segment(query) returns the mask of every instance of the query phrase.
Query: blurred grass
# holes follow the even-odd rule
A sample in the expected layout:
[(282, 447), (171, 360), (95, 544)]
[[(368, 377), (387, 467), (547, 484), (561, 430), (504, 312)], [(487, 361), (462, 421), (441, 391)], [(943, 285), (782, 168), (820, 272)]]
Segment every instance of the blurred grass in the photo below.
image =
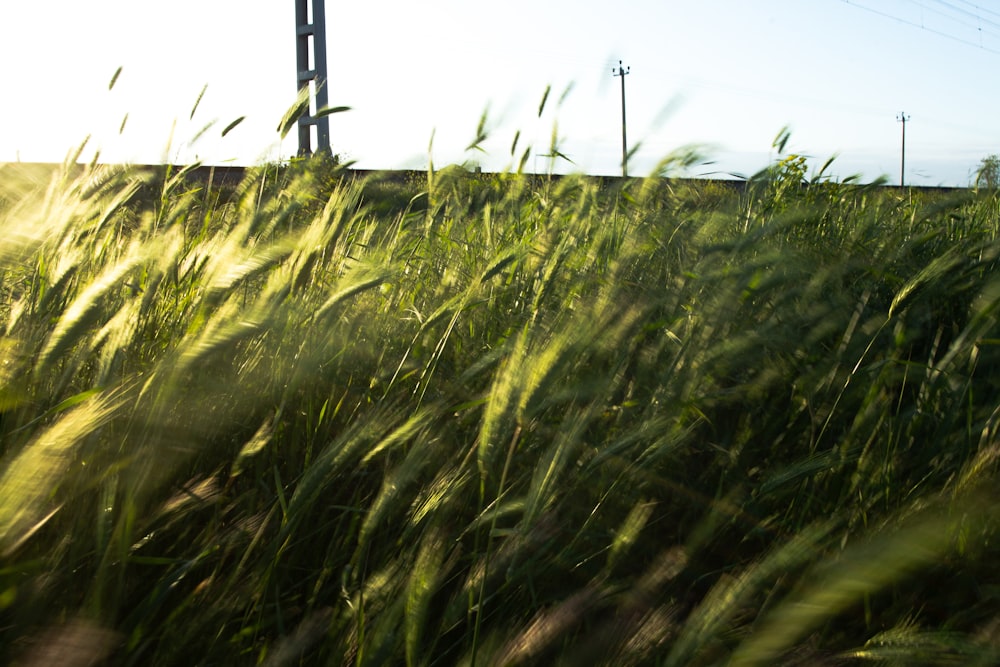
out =
[(631, 181), (474, 174), (450, 166), (415, 184), (352, 177), (344, 168), (316, 161), (254, 169), (233, 189), (194, 184), (176, 173), (151, 174), (95, 165), (40, 174), (7, 164), (0, 173), (0, 443), (0, 651), (3, 661), (138, 664), (845, 664), (993, 664), (1000, 649), (995, 506), (998, 396), (997, 194), (984, 191), (932, 197), (806, 176), (806, 161), (791, 155), (735, 190), (656, 177)]

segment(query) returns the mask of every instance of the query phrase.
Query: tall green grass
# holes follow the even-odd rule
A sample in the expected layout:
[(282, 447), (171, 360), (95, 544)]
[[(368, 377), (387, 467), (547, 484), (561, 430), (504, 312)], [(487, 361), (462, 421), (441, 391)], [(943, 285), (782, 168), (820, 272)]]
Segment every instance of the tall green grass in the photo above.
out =
[(408, 189), (313, 162), (251, 170), (236, 189), (193, 184), (182, 175), (93, 165), (33, 173), (10, 164), (0, 170), (0, 465), (0, 654), (26, 664), (552, 664), (995, 664), (1000, 656), (995, 483), (998, 452), (998, 202), (993, 192), (924, 196), (805, 177), (806, 164), (792, 157), (753, 177), (742, 192), (657, 178), (605, 182), (580, 176), (539, 179), (515, 172), (484, 177), (446, 168)]

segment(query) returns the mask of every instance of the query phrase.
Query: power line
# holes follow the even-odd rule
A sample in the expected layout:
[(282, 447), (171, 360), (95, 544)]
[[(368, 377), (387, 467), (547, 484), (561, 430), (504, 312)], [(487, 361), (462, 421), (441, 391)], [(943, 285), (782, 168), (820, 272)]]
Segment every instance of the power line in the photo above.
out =
[(956, 0), (968, 6), (972, 7), (978, 11), (984, 13), (991, 14), (999, 18), (1000, 18), (1000, 13), (980, 6), (968, 0)]
[[(963, 9), (943, 0), (930, 0), (930, 1), (943, 6), (949, 11), (930, 7), (918, 0), (906, 0), (909, 2), (929, 12), (946, 18), (962, 26), (976, 30), (982, 31), (981, 23), (988, 23), (1000, 29), (1000, 23), (993, 22), (967, 10)], [(955, 17), (954, 14), (958, 14), (970, 17), (978, 20), (979, 24), (970, 23), (965, 20)]]
[[(986, 35), (996, 39), (1000, 39), (1000, 32), (982, 27), (985, 24), (1000, 30), (1000, 23), (985, 19), (981, 16), (952, 4), (943, 0), (931, 0), (953, 12), (950, 14), (947, 12), (930, 8), (919, 3), (915, 3), (928, 11), (939, 15), (959, 25), (974, 31), (979, 35), (980, 43), (982, 47), (982, 37)], [(974, 23), (956, 17), (953, 14), (958, 14), (968, 16), (978, 21)]]
[[(994, 21), (984, 17), (981, 13), (973, 12), (955, 5), (944, 0), (931, 0), (952, 10), (953, 12), (965, 15), (976, 19), (982, 23), (986, 23), (994, 26), (1000, 29), (1000, 22)], [(1000, 14), (996, 14), (1000, 19)], [(979, 8), (973, 5), (977, 10)], [(969, 26), (972, 27), (979, 27), (977, 26)]]
[(1000, 50), (990, 48), (939, 30), (934, 29), (913, 21), (879, 10), (847, 0), (842, 1), (852, 6), (909, 26), (918, 28), (937, 35), (981, 50), (1000, 55)]
[[(873, 106), (860, 102), (851, 102), (842, 97), (827, 97), (806, 95), (785, 89), (738, 85), (718, 79), (711, 79), (691, 76), (689, 70), (682, 68), (669, 67), (652, 63), (647, 68), (654, 77), (676, 78), (686, 85), (719, 93), (732, 94), (751, 99), (796, 104), (832, 112), (872, 118), (884, 118), (887, 109), (882, 105)], [(950, 128), (979, 138), (990, 132), (994, 132), (995, 128), (984, 126), (976, 126), (958, 122), (953, 119), (921, 114), (921, 120), (932, 125), (936, 128)]]

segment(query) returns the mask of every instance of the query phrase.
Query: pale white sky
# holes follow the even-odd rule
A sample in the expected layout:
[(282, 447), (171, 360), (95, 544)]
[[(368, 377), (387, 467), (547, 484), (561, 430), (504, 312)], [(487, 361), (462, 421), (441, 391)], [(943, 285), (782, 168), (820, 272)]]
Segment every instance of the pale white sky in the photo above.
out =
[[(1000, 63), (1000, 0), (954, 0), (509, 0), (487, 3), (468, 0), (327, 0), (330, 104), (352, 106), (351, 112), (331, 116), (332, 149), (366, 168), (425, 168), (432, 131), (434, 164), (473, 161), (490, 170), (508, 167), (514, 131), (522, 131), (516, 157), (530, 144), (534, 149), (527, 169), (545, 171), (553, 124), (558, 122), (559, 147), (575, 164), (556, 163), (556, 169), (602, 174), (621, 173), (621, 81), (611, 75), (620, 58), (632, 71), (626, 78), (629, 143), (643, 142), (630, 165), (631, 174), (646, 174), (664, 156), (685, 145), (702, 144), (713, 163), (692, 168), (689, 175), (722, 172), (752, 173), (768, 163), (772, 139), (785, 124), (793, 129), (788, 149), (812, 156), (816, 167), (836, 153), (833, 174), (899, 179), (901, 128), (896, 115), (907, 112), (906, 182), (913, 184), (967, 184), (982, 156), (1000, 152), (1000, 126), (994, 116), (1000, 101), (994, 73)], [(275, 127), (295, 96), (294, 0), (48, 0), (44, 2), (5, 0), (0, 7), (0, 129), (0, 161), (57, 161), (90, 134), (86, 159), (100, 148), (102, 161), (248, 163), (288, 157), (297, 150), (294, 131), (280, 144)], [(483, 153), (464, 152), (486, 107), (491, 134)], [(537, 118), (538, 103), (547, 84), (554, 89), (544, 114)], [(220, 131), (241, 115), (247, 119), (223, 138)], [(204, 85), (208, 87), (192, 120), (190, 110)], [(123, 71), (113, 90), (107, 85), (119, 65)]]

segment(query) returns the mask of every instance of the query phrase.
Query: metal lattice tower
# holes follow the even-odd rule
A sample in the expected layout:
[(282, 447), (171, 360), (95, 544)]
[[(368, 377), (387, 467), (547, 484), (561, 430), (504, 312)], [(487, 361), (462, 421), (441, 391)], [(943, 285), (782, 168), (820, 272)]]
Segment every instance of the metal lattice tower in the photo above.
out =
[(307, 156), (313, 153), (311, 137), (311, 126), (315, 125), (317, 129), (317, 152), (330, 153), (329, 117), (323, 116), (317, 119), (314, 115), (318, 109), (328, 108), (328, 81), (325, 10), (325, 0), (295, 0), (296, 4), (297, 90), (311, 86), (309, 112), (298, 119), (298, 155)]

